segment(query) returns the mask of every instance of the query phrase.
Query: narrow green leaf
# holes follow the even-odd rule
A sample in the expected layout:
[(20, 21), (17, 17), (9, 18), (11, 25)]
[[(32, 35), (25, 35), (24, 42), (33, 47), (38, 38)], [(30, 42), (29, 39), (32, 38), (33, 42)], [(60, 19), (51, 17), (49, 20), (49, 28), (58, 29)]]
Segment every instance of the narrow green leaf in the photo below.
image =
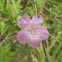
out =
[(8, 35), (9, 36), (15, 33), (16, 33), (17, 29), (17, 27), (14, 23), (9, 30)]
[(10, 22), (6, 22), (8, 23), (1, 23), (1, 35), (5, 33), (9, 26)]
[(54, 58), (58, 53), (62, 46), (59, 44), (53, 53), (52, 57)]
[(4, 10), (3, 13), (4, 14), (5, 14), (10, 21), (14, 21), (14, 17), (15, 19), (13, 12), (12, 14), (12, 10), (9, 8), (4, 8), (6, 9), (2, 9)]
[(7, 0), (4, 0), (4, 8), (6, 8), (7, 2)]

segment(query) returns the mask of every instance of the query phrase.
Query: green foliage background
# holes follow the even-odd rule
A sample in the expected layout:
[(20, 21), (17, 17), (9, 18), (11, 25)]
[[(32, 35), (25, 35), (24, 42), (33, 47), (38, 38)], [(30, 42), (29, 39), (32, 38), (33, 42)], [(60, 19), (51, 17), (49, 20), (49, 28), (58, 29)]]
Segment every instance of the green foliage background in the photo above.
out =
[[(17, 34), (17, 33), (21, 28), (17, 26), (17, 20), (21, 19), (23, 15), (22, 12), (23, 12), (22, 8), (20, 11), (19, 9), (23, 7), (27, 2), (29, 0), (25, 0), (27, 1), (25, 2), (21, 0), (0, 0), (0, 62), (18, 62), (19, 57), (22, 52), (22, 51), (24, 47), (23, 45), (19, 44), (16, 38)], [(42, 13), (42, 17), (44, 21), (43, 26), (47, 27), (47, 28), (51, 34), (61, 42), (62, 42), (62, 0), (47, 0), (43, 8)], [(59, 44), (55, 39), (50, 36), (48, 40), (45, 41), (45, 46), (49, 62), (62, 62), (62, 45)], [(45, 56), (44, 51), (42, 46), (42, 42), (40, 46), (41, 47), (33, 48), (32, 48), (27, 45), (24, 51), (24, 55), (23, 53), (22, 56), (20, 60), (22, 60), (22, 62), (46, 62), (45, 60)], [(33, 0), (30, 0), (30, 4), (32, 4), (31, 6), (27, 6), (25, 12), (24, 10), (24, 14), (27, 14), (32, 18), (33, 15), (35, 15), (35, 7), (33, 3)], [(43, 7), (43, 2), (46, 0), (36, 0), (38, 13), (38, 17), (40, 17), (40, 12), (42, 5)], [(22, 2), (25, 4), (20, 3)]]

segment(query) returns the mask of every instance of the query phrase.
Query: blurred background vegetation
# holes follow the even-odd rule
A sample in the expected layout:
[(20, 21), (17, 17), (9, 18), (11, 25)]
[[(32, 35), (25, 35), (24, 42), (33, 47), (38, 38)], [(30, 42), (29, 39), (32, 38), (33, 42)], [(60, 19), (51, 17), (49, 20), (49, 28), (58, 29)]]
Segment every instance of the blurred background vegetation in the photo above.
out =
[[(33, 15), (35, 15), (35, 5), (33, 0), (0, 0), (0, 62), (18, 62), (20, 55), (21, 54), (24, 47), (24, 45), (19, 44), (16, 38), (17, 34), (17, 33), (20, 29), (17, 25), (17, 20), (22, 19), (20, 18), (24, 15), (22, 14), (27, 14), (32, 18)], [(47, 55), (49, 62), (62, 62), (62, 44), (61, 46), (62, 38), (62, 0), (36, 0), (37, 8), (38, 17), (40, 17), (40, 15), (41, 15), (44, 21), (43, 26), (47, 27), (47, 28), (49, 31), (51, 35), (50, 35), (49, 39), (45, 40), (45, 42), (44, 42), (47, 54)], [(20, 60), (22, 60), (19, 62), (46, 62), (45, 60), (45, 56), (44, 51), (42, 46), (42, 42), (40, 46), (41, 47), (33, 48), (32, 48), (27, 45), (24, 50), (22, 56)]]

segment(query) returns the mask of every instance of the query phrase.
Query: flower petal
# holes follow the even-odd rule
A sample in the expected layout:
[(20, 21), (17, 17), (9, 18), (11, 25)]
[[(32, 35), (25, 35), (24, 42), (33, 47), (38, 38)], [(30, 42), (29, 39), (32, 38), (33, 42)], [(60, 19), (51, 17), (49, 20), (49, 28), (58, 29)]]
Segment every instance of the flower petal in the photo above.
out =
[(39, 30), (41, 27), (41, 25), (39, 24), (34, 24), (36, 23), (32, 24), (31, 23), (31, 27), (35, 30)]
[(35, 16), (32, 17), (32, 21), (33, 23), (42, 24), (43, 22), (43, 21), (41, 17), (39, 18), (38, 18)]
[(29, 46), (33, 48), (35, 48), (39, 46), (40, 46), (41, 40), (37, 39), (32, 39), (30, 42)]
[(29, 41), (29, 35), (27, 31), (23, 30), (21, 31), (19, 31), (17, 36), (17, 40), (22, 44), (28, 43)]
[(45, 40), (49, 37), (49, 33), (47, 29), (43, 26), (41, 26), (41, 28), (36, 30), (36, 32), (39, 36), (40, 35), (41, 40)]
[(31, 18), (30, 20), (29, 15), (24, 14), (23, 17), (23, 19), (29, 22), (30, 22)]
[(23, 18), (19, 21), (17, 21), (18, 24), (21, 28), (25, 28), (29, 25), (30, 21), (29, 15), (23, 15)]

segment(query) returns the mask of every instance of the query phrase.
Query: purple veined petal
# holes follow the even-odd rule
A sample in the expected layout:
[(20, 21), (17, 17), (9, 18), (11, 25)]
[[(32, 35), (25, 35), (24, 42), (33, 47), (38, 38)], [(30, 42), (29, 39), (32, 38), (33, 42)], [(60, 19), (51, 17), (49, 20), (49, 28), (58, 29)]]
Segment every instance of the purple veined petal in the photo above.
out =
[(17, 39), (19, 42), (19, 43), (24, 44), (29, 42), (29, 35), (27, 31), (23, 30), (22, 30), (18, 32)]
[(35, 30), (39, 30), (41, 27), (41, 25), (39, 24), (34, 24), (36, 23), (32, 24), (31, 23), (31, 27)]
[(39, 36), (40, 35), (41, 40), (45, 40), (49, 37), (49, 33), (46, 27), (42, 26), (41, 27), (38, 31), (37, 29), (36, 32)]
[(35, 48), (39, 46), (40, 46), (41, 40), (39, 39), (32, 39), (29, 44), (30, 47)]
[(32, 17), (32, 21), (33, 23), (42, 24), (43, 23), (43, 19), (41, 18), (42, 17), (38, 18), (35, 16)]
[(30, 24), (22, 18), (19, 22), (18, 20), (17, 23), (21, 28), (25, 28)]
[(29, 22), (30, 22), (31, 18), (30, 20), (29, 15), (25, 14), (23, 15), (23, 19)]
[(25, 28), (29, 25), (30, 21), (29, 15), (23, 15), (23, 18), (21, 20), (17, 21), (17, 23), (21, 28)]

